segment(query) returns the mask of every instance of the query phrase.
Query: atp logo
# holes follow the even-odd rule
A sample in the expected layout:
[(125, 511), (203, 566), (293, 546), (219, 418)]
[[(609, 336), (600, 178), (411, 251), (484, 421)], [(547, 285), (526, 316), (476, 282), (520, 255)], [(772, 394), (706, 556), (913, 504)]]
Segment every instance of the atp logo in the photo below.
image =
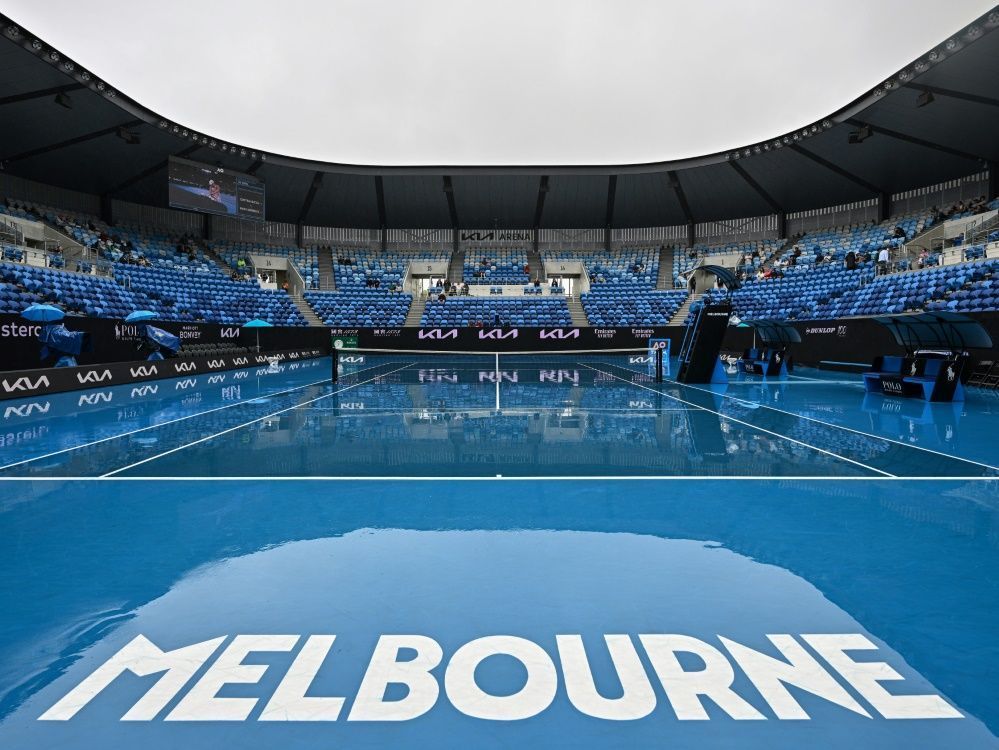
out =
[(112, 375), (110, 369), (106, 369), (102, 371), (91, 370), (84, 373), (77, 373), (77, 378), (80, 384), (93, 383), (97, 383), (112, 379)]
[(47, 401), (43, 404), (37, 402), (33, 402), (19, 406), (9, 406), (5, 409), (4, 418), (9, 420), (12, 416), (23, 417), (27, 417), (33, 414), (44, 414), (48, 412), (50, 407), (50, 402)]
[(78, 406), (88, 405), (93, 406), (103, 403), (109, 403), (112, 401), (113, 395), (111, 391), (106, 391), (92, 394), (82, 394), (78, 400)]
[(2, 385), (5, 391), (9, 393), (14, 392), (28, 392), (37, 390), (44, 387), (46, 388), (50, 386), (50, 382), (47, 376), (43, 375), (37, 378), (34, 382), (27, 376), (23, 376), (10, 381), (6, 379), (2, 379)]
[(144, 377), (152, 377), (158, 375), (158, 369), (156, 365), (145, 365), (141, 366), (130, 368), (130, 373), (133, 378)]
[(516, 339), (519, 333), (518, 329), (511, 329), (505, 332), (501, 329), (492, 329), (490, 330), (479, 330), (478, 335), (479, 339), (482, 340), (488, 339), (495, 340)]
[(422, 340), (427, 339), (443, 340), (444, 339), (457, 339), (458, 335), (458, 330), (457, 328), (446, 330), (435, 328), (436, 329), (422, 330), (418, 331), (418, 339)]
[(180, 363), (175, 363), (174, 366), (175, 372), (189, 372), (194, 371), (198, 368), (194, 362), (182, 362)]
[(577, 339), (580, 334), (579, 328), (574, 328), (567, 331), (561, 328), (555, 329), (541, 329), (539, 333), (539, 339), (556, 339), (560, 340), (571, 339)]

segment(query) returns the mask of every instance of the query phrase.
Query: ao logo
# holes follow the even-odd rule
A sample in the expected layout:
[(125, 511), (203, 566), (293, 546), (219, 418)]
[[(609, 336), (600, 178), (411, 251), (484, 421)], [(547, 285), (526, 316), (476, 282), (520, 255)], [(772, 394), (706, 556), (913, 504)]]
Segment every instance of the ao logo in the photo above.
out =
[(570, 329), (569, 331), (560, 328), (556, 329), (541, 329), (538, 336), (542, 339), (573, 339), (578, 338), (580, 334), (579, 329)]
[(175, 372), (187, 372), (191, 371), (196, 370), (196, 364), (192, 362), (183, 362), (181, 363), (175, 363), (174, 366)]
[[(415, 720), (435, 707), (443, 693), (454, 709), (469, 717), (492, 721), (520, 721), (539, 715), (554, 703), (562, 681), (565, 697), (577, 712), (601, 721), (635, 721), (654, 713), (658, 700), (652, 681), (657, 679), (678, 721), (711, 720), (706, 705), (712, 704), (733, 720), (766, 720), (766, 716), (736, 690), (736, 667), (767, 704), (777, 720), (810, 720), (799, 699), (804, 693), (870, 720), (873, 713), (842, 685), (845, 681), (878, 715), (892, 720), (959, 719), (964, 716), (936, 694), (892, 694), (879, 683), (903, 678), (888, 663), (868, 658), (856, 662), (849, 652), (878, 650), (864, 634), (767, 634), (775, 657), (718, 634), (720, 648), (687, 634), (608, 634), (602, 637), (622, 689), (619, 697), (606, 698), (598, 688), (587, 652), (597, 647), (592, 641), (587, 648), (581, 635), (569, 633), (551, 637), (555, 658), (537, 642), (513, 635), (489, 635), (462, 644), (450, 655), (440, 681), (433, 671), (444, 663), (444, 651), (438, 640), (419, 634), (381, 635), (376, 642), (346, 718), (347, 722), (394, 722)], [(208, 662), (226, 640), (225, 635), (165, 652), (140, 633), (40, 716), (43, 721), (69, 721), (125, 673), (146, 676), (164, 673), (122, 717), (121, 721), (152, 721), (180, 696), (166, 721), (247, 721), (259, 700), (255, 697), (218, 697), (230, 685), (257, 685), (269, 667), (253, 653), (291, 653), (303, 638), (298, 635), (236, 635), (209, 666)], [(306, 639), (256, 720), (262, 722), (338, 721), (347, 698), (316, 695), (312, 685), (338, 637), (332, 634), (313, 634)], [(526, 676), (521, 687), (512, 694), (494, 695), (477, 682), (476, 669), (495, 655), (518, 661)], [(404, 698), (385, 700), (391, 686), (405, 687)], [(198, 679), (183, 695), (184, 687), (208, 664)], [(704, 667), (685, 669), (691, 657)], [(638, 646), (653, 669), (648, 673)], [(350, 645), (338, 654), (355, 651)]]
[(158, 374), (158, 369), (156, 365), (145, 365), (136, 367), (130, 368), (130, 373), (133, 378), (144, 377), (151, 377)]
[(33, 382), (28, 376), (19, 377), (9, 382), (6, 378), (2, 380), (2, 386), (7, 393), (18, 391), (32, 391), (44, 387), (49, 387), (50, 382), (47, 376), (43, 375)]
[(82, 394), (78, 400), (78, 406), (88, 405), (93, 406), (102, 403), (109, 403), (112, 401), (113, 395), (111, 391), (102, 392), (93, 394)]
[(19, 406), (9, 406), (5, 409), (4, 418), (7, 419), (13, 416), (26, 417), (35, 413), (44, 414), (48, 412), (50, 407), (50, 401), (43, 404), (37, 402), (33, 402)]

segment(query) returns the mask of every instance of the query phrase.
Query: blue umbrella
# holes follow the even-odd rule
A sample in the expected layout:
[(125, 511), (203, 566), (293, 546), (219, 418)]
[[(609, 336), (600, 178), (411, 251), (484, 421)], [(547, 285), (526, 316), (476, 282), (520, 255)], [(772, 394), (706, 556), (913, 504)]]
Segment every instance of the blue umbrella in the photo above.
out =
[[(247, 328), (256, 328), (273, 327), (272, 324), (260, 319), (253, 319), (244, 324), (242, 327)], [(256, 333), (256, 348), (258, 352), (260, 351), (259, 340), (259, 329)]]
[(148, 320), (157, 318), (158, 314), (149, 310), (137, 310), (129, 314), (125, 319), (126, 322), (132, 322)]
[(60, 309), (52, 305), (35, 303), (31, 305), (21, 312), (21, 316), (25, 319), (34, 322), (52, 322), (61, 320), (65, 317), (65, 313)]

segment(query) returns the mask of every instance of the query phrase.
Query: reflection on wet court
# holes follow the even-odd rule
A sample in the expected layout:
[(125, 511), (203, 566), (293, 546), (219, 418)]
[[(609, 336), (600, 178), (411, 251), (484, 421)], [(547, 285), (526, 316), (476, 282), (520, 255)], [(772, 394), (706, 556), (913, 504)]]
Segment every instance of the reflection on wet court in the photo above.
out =
[(0, 524), (0, 745), (15, 747), (269, 747), (322, 742), (345, 747), (619, 747), (995, 748), (999, 719), (994, 700), (999, 611), (998, 455), (991, 438), (999, 400), (973, 391), (965, 403), (933, 404), (865, 394), (856, 376), (800, 369), (787, 379), (736, 378), (724, 389), (656, 382), (642, 365), (596, 357), (507, 363), (383, 358), (358, 363), (331, 384), (329, 359), (4, 403)]

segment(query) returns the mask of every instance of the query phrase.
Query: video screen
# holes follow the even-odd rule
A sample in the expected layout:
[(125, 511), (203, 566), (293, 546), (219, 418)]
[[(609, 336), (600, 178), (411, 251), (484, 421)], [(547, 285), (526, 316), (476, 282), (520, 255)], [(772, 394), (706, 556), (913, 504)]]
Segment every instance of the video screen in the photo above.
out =
[(169, 160), (168, 179), (169, 205), (174, 208), (230, 216), (237, 218), (263, 221), (265, 217), (265, 184), (253, 176), (171, 156)]

